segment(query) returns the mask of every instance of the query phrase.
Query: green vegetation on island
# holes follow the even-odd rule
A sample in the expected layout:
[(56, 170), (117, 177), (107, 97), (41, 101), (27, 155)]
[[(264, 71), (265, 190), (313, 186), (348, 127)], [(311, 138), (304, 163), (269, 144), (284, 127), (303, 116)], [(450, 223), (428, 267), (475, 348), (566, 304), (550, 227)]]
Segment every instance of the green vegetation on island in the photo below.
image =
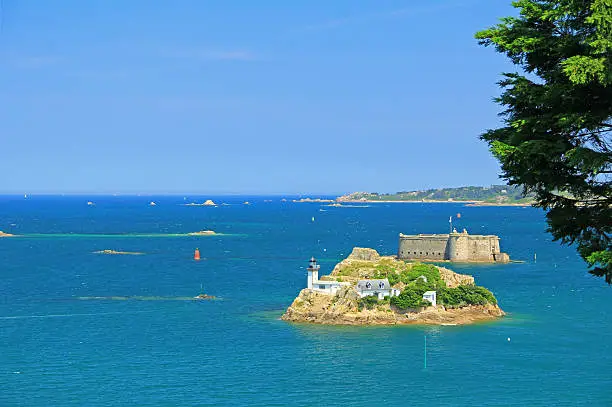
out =
[[(450, 308), (458, 308), (471, 305), (497, 304), (497, 300), (493, 294), (485, 288), (471, 284), (462, 284), (455, 287), (447, 287), (446, 282), (442, 279), (438, 267), (430, 264), (414, 263), (390, 262), (383, 259), (380, 264), (376, 266), (376, 272), (373, 276), (374, 279), (387, 278), (393, 287), (402, 286), (400, 295), (390, 299), (390, 304), (402, 310), (419, 308), (431, 305), (428, 301), (423, 300), (423, 294), (428, 291), (436, 291), (438, 303)], [(400, 267), (392, 267), (398, 263)]]
[(393, 193), (357, 192), (341, 196), (336, 199), (340, 202), (369, 201), (404, 201), (408, 202), (412, 201), (416, 202), (423, 201), (455, 201), (480, 202), (494, 204), (523, 204), (527, 205), (533, 202), (533, 195), (531, 194), (524, 196), (521, 187), (503, 185), (493, 185), (489, 187), (471, 186), (452, 188), (431, 189), (419, 191), (405, 191)]

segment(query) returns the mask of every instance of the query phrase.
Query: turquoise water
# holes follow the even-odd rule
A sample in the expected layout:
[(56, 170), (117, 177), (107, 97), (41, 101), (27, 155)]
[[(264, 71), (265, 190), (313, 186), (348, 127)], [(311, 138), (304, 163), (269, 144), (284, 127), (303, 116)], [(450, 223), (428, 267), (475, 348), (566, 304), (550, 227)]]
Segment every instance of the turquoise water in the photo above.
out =
[[(216, 201), (234, 204), (220, 207), (185, 207), (183, 197), (96, 197), (96, 206), (86, 206), (91, 197), (0, 197), (0, 230), (25, 236), (0, 240), (0, 406), (110, 406), (351, 405), (612, 405), (611, 288), (589, 275), (574, 250), (549, 241), (542, 212), (531, 208), (465, 207), (459, 204), (378, 204), (367, 207), (334, 208), (322, 204), (281, 202), (279, 197), (212, 197)], [(396, 252), (398, 233), (446, 232), (449, 215), (462, 214), (456, 225), (471, 232), (500, 234), (502, 249), (523, 263), (505, 265), (453, 266), (456, 271), (474, 275), (478, 283), (492, 289), (508, 316), (498, 322), (464, 327), (336, 327), (289, 324), (277, 319), (305, 284), (305, 265), (312, 254), (320, 259), (324, 275), (355, 246), (373, 247), (386, 255)], [(104, 255), (92, 253), (104, 249), (144, 252), (141, 256)], [(202, 283), (205, 292), (221, 298), (215, 301), (193, 301), (188, 298), (198, 294)], [(195, 237), (184, 233), (212, 229), (224, 235)], [(203, 261), (192, 261), (194, 248), (199, 247)], [(427, 339), (427, 369), (423, 368), (425, 335)]]

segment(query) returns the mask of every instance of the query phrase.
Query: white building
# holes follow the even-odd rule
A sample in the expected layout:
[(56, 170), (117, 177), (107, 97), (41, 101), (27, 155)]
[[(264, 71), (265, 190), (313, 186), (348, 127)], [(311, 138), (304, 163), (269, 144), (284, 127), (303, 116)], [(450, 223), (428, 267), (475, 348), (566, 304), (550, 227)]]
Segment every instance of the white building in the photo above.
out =
[(399, 295), (400, 290), (392, 288), (388, 280), (389, 279), (375, 279), (371, 280), (359, 280), (357, 284), (357, 291), (361, 298), (368, 296), (375, 296), (379, 299), (384, 299), (384, 297), (391, 297)]
[(433, 306), (436, 306), (437, 304), (437, 298), (436, 291), (426, 291), (423, 295), (423, 300), (429, 301)]
[(334, 295), (342, 287), (351, 284), (349, 283), (334, 281), (323, 281), (318, 279), (318, 274), (320, 267), (316, 262), (313, 256), (310, 261), (309, 266), (307, 269), (307, 288), (315, 291)]

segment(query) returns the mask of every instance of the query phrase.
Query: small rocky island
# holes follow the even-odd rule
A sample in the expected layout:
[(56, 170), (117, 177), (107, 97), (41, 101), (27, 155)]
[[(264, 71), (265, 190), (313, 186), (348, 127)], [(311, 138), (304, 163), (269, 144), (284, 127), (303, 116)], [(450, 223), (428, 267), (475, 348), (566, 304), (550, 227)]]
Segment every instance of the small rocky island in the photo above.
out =
[(184, 206), (217, 206), (217, 204), (213, 201), (209, 199), (202, 203), (193, 203), (181, 204)]
[(413, 263), (400, 260), (393, 256), (381, 256), (375, 250), (366, 248), (354, 248), (350, 256), (337, 264), (330, 275), (318, 278), (319, 265), (312, 258), (308, 270), (307, 288), (303, 289), (281, 318), (286, 321), (342, 325), (383, 325), (406, 324), (457, 325), (493, 320), (506, 315), (499, 307), (493, 294), (486, 289), (475, 285), (473, 276), (458, 274), (445, 268), (429, 264)]
[(186, 233), (190, 236), (205, 236), (218, 234), (214, 231), (212, 230), (200, 230), (202, 231)]
[(115, 255), (141, 255), (145, 254), (141, 252), (119, 251), (110, 249), (107, 249), (103, 250), (92, 252), (96, 254)]
[(0, 238), (3, 237), (12, 237), (15, 235), (8, 233), (6, 233), (2, 231), (0, 231)]
[(217, 297), (210, 295), (202, 293), (194, 297), (194, 299), (199, 300), (213, 300), (217, 298)]

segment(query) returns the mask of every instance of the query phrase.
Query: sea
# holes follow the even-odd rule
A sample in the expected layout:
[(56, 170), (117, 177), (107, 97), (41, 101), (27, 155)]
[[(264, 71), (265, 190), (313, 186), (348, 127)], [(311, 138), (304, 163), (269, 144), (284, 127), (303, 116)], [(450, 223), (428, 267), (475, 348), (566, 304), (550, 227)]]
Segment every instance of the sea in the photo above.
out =
[[(338, 208), (321, 202), (297, 203), (292, 196), (39, 196), (0, 196), (0, 230), (20, 236), (0, 239), (0, 407), (8, 406), (477, 406), (612, 406), (612, 289), (601, 279), (592, 276), (574, 249), (550, 240), (543, 211), (528, 207), (471, 207), (458, 203), (402, 203), (350, 204)], [(454, 227), (475, 234), (499, 234), (502, 249), (518, 262), (504, 265), (444, 265), (457, 272), (469, 274), (494, 293), (507, 316), (497, 321), (467, 326), (418, 326), (352, 327), (286, 323), (280, 317), (306, 283), (306, 268), (312, 255), (321, 263), (321, 274), (326, 274), (355, 247), (371, 247), (388, 256), (397, 253), (399, 233), (446, 233), (451, 215)], [(103, 255), (99, 250), (136, 251), (141, 255)], [(215, 230), (215, 236), (189, 236), (188, 232)], [(211, 198), (218, 206), (185, 206)], [(214, 301), (192, 299), (201, 292), (218, 297)], [(201, 261), (193, 260), (195, 248), (200, 249)]]

